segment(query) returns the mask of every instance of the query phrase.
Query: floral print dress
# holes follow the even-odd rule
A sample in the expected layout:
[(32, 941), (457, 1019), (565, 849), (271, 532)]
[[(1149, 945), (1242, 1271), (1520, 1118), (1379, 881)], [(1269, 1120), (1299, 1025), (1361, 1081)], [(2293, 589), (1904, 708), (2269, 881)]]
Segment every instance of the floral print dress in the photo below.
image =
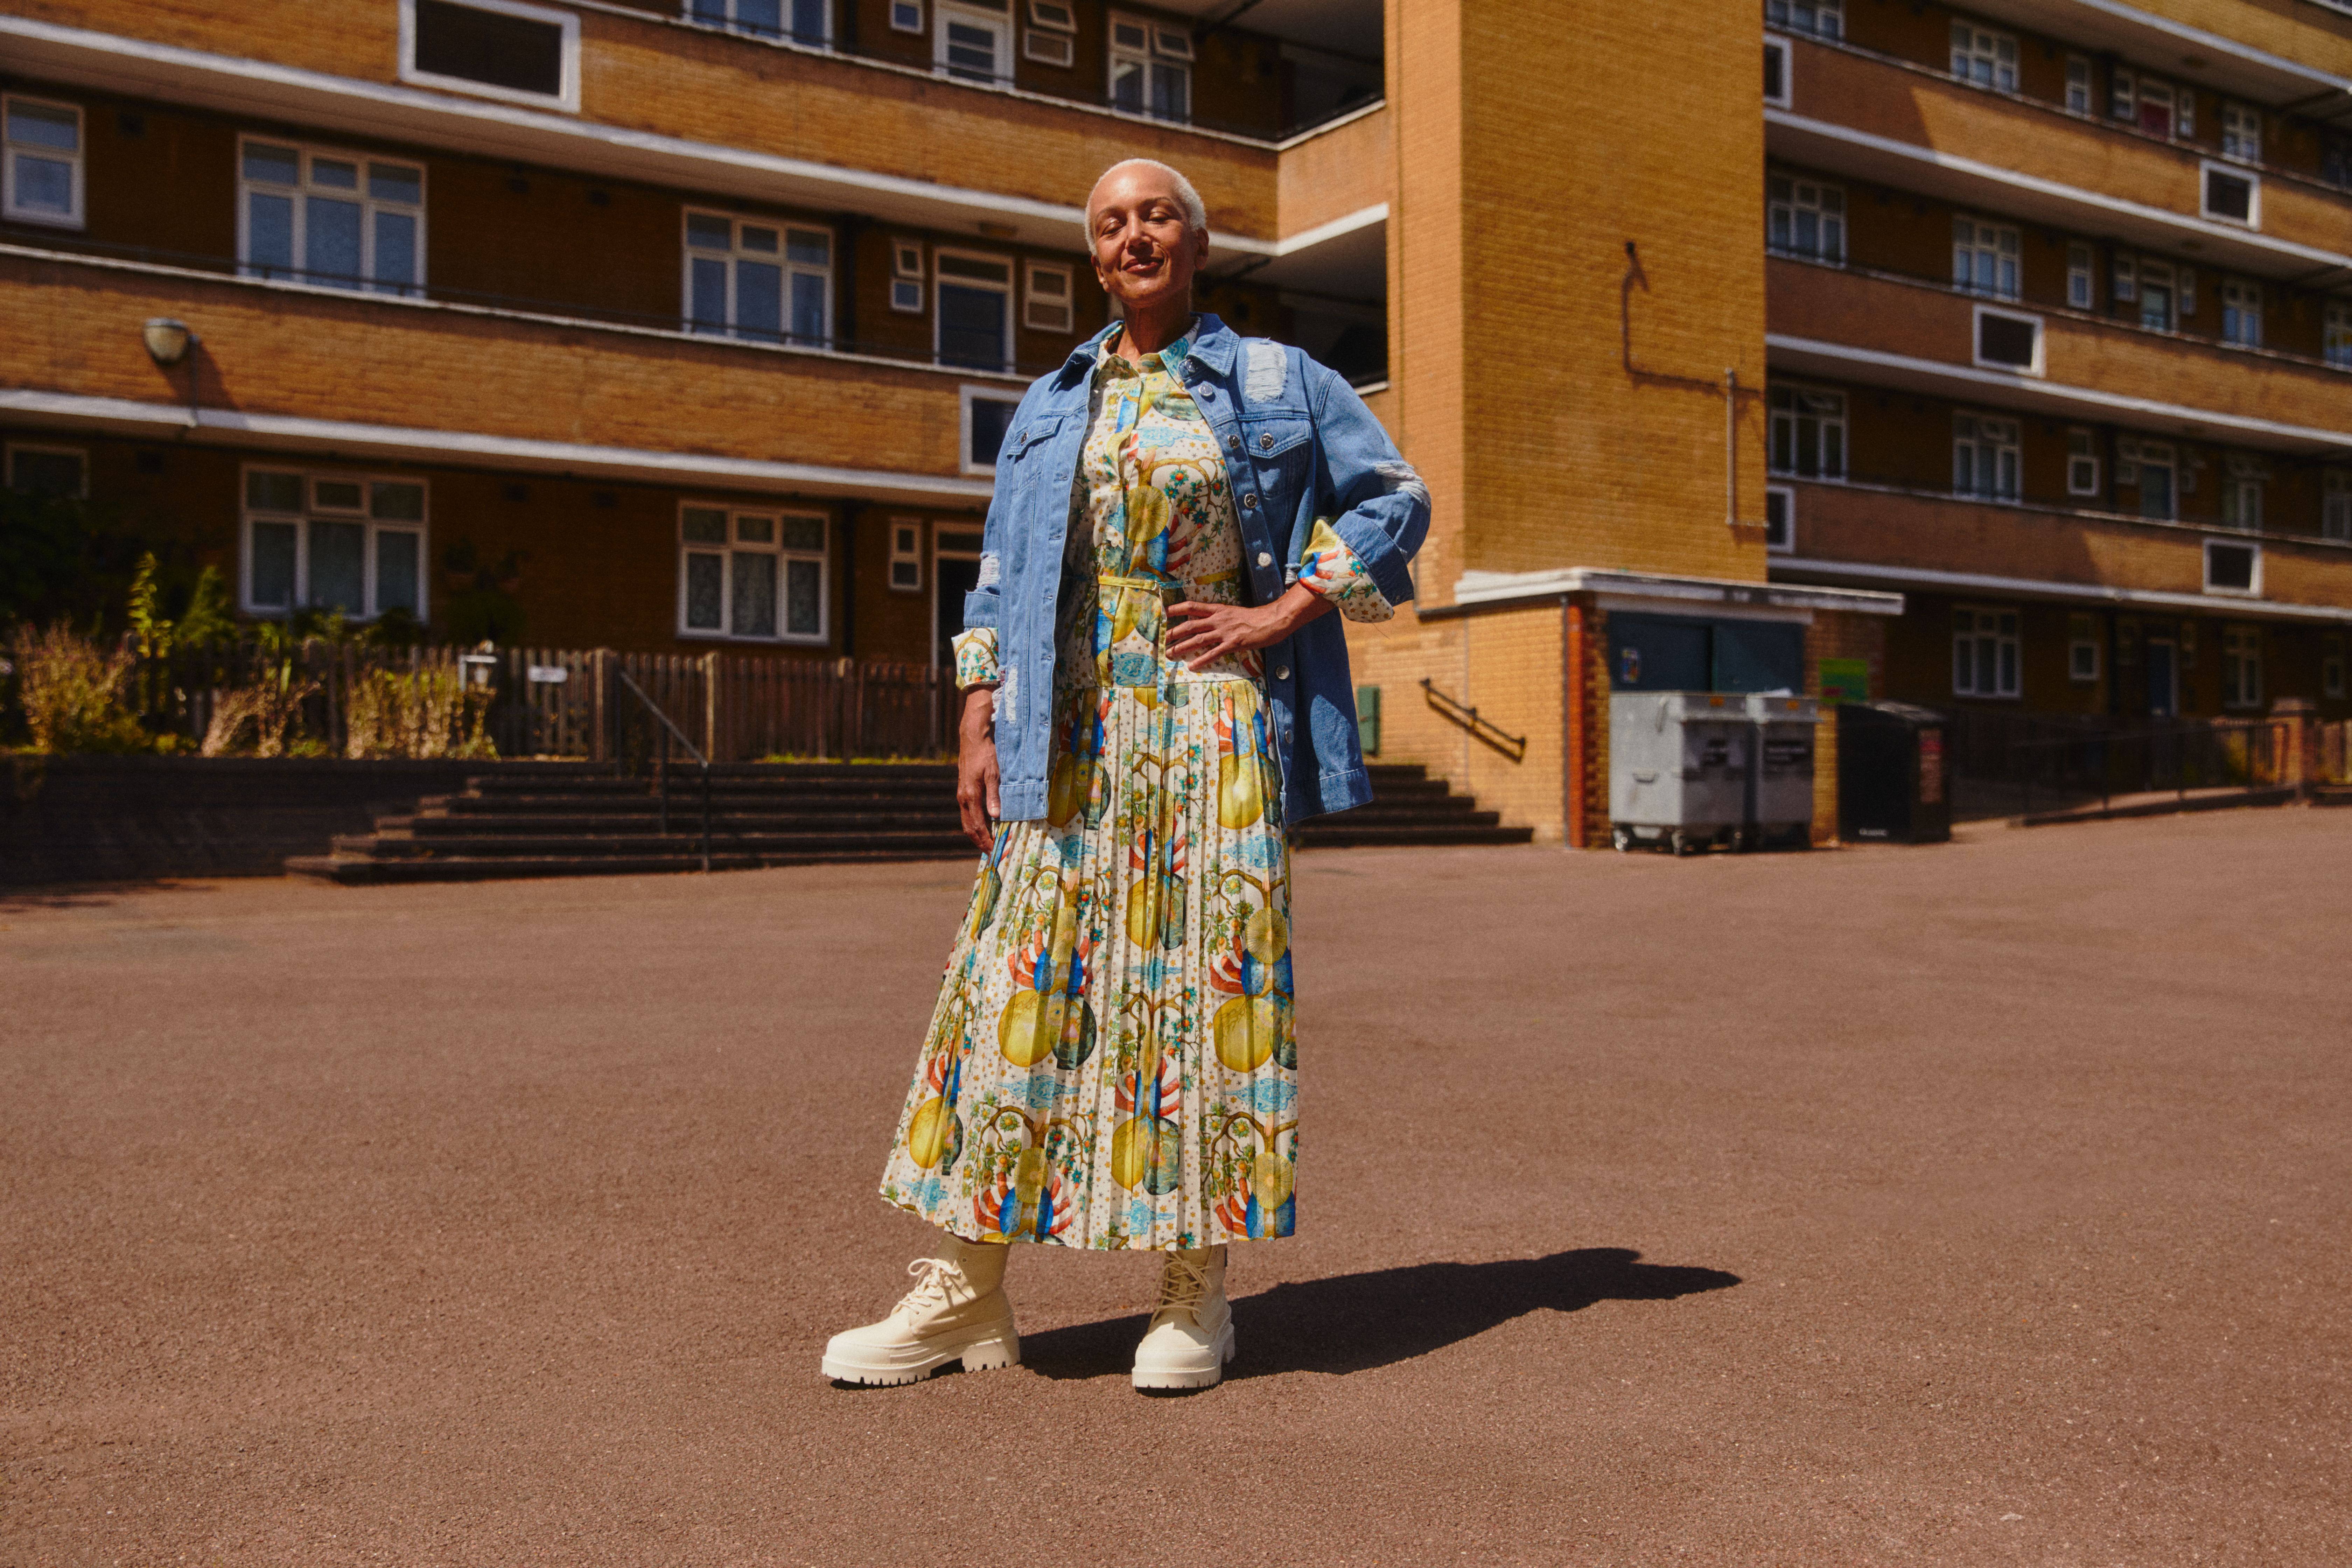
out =
[[(1242, 537), (1213, 433), (1172, 371), (1190, 338), (1133, 363), (1112, 353), (1110, 339), (1097, 359), (1058, 600), (1053, 740), (1046, 817), (1000, 825), (953, 948), (880, 1187), (883, 1197), (966, 1239), (1161, 1250), (1292, 1234), (1299, 1131), (1289, 923), (1289, 857), (1256, 651), (1242, 652), (1194, 672), (1166, 654), (1167, 606), (1183, 601), (1241, 603)], [(1385, 619), (1394, 611), (1334, 531), (1318, 522), (1298, 577), (1353, 619)], [(956, 638), (959, 685), (990, 684), (998, 677), (993, 627)]]

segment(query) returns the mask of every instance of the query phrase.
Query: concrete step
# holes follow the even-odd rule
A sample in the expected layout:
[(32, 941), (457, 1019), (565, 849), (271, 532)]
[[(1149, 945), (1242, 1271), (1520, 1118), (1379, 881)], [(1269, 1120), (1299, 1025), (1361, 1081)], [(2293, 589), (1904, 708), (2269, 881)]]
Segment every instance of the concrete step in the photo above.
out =
[[(1318, 821), (1306, 825), (1298, 831), (1297, 843), (1301, 849), (1360, 847), (1518, 845), (1531, 842), (1533, 828), (1525, 826), (1418, 825), (1404, 826), (1360, 826), (1348, 823), (1342, 817), (1325, 826)], [(1479, 814), (1491, 818), (1498, 814)]]
[[(701, 870), (699, 851), (692, 853), (598, 858), (555, 855), (491, 855), (436, 858), (427, 859), (378, 858), (339, 855), (292, 858), (286, 862), (289, 873), (348, 885), (477, 880), (563, 876), (652, 874)], [(711, 868), (730, 870), (800, 865), (977, 860), (971, 843), (959, 840), (956, 849), (897, 847), (749, 854), (713, 849)]]
[[(441, 860), (487, 857), (565, 857), (596, 860), (682, 854), (699, 856), (699, 832), (647, 833), (635, 834), (495, 834), (441, 840), (397, 835), (337, 836), (333, 852), (345, 857), (411, 860)], [(753, 856), (898, 849), (970, 851), (969, 842), (951, 826), (909, 829), (763, 834), (712, 832), (713, 851)]]
[[(658, 831), (659, 815), (642, 802), (628, 810), (604, 812), (553, 811), (528, 814), (435, 815), (378, 818), (378, 832), (443, 840), (488, 835), (653, 833)], [(951, 800), (856, 811), (741, 810), (712, 813), (713, 832), (850, 832), (956, 825), (961, 817)], [(667, 823), (671, 833), (699, 832), (699, 809), (673, 804)]]

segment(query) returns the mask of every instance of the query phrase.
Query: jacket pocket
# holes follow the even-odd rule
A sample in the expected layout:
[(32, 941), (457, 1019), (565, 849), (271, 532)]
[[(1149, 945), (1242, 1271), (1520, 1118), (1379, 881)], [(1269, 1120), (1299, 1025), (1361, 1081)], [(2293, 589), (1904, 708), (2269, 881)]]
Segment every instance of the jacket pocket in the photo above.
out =
[(1245, 418), (1242, 423), (1244, 447), (1253, 460), (1262, 463), (1289, 454), (1307, 442), (1312, 433), (1312, 422), (1301, 415), (1269, 415)]
[(1033, 416), (1022, 422), (1007, 434), (1000, 453), (999, 465), (1022, 462), (1058, 434), (1068, 416), (1062, 414), (1045, 414)]

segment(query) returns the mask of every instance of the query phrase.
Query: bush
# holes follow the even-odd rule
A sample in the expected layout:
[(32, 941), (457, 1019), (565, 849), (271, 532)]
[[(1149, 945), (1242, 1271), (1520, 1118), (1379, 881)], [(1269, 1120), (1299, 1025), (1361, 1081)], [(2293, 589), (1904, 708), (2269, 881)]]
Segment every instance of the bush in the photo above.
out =
[(34, 750), (54, 753), (143, 752), (151, 749), (152, 742), (125, 700), (136, 661), (128, 650), (109, 651), (60, 624), (52, 627), (20, 626), (7, 641), (25, 720)]
[(410, 673), (382, 669), (371, 671), (350, 688), (346, 705), (347, 754), (353, 758), (433, 758), (487, 759), (496, 757), (495, 747), (485, 732), (490, 696), (484, 689), (466, 687), (455, 670), (427, 668)]

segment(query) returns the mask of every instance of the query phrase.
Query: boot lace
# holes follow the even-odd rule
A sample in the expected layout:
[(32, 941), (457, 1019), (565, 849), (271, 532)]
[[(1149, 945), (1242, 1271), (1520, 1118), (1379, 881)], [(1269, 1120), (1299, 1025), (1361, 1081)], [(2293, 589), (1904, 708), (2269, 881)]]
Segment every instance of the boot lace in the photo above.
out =
[(953, 1287), (966, 1284), (962, 1272), (957, 1264), (940, 1258), (920, 1258), (908, 1263), (907, 1273), (917, 1278), (918, 1283), (898, 1304), (894, 1311), (912, 1319), (951, 1304)]
[(1172, 1252), (1166, 1257), (1153, 1315), (1153, 1322), (1171, 1313), (1181, 1312), (1190, 1315), (1197, 1324), (1200, 1321), (1200, 1310), (1209, 1284), (1209, 1271), (1206, 1264), (1195, 1264)]

